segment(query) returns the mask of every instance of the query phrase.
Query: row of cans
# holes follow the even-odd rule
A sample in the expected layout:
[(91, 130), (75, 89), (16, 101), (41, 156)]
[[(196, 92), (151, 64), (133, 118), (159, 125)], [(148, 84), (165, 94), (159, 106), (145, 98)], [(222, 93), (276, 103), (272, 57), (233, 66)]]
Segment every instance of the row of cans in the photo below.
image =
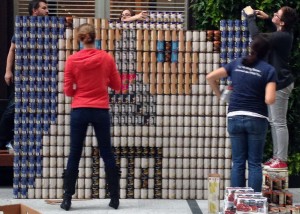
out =
[[(220, 62), (220, 53), (216, 53), (208, 52), (205, 48), (205, 51), (201, 52), (185, 52), (169, 51), (165, 50), (156, 52), (144, 51), (116, 51), (113, 53), (117, 64), (123, 63), (127, 64), (123, 67), (129, 68), (130, 67), (139, 71), (143, 66), (146, 62), (148, 68), (148, 63), (151, 63), (151, 69), (155, 68), (154, 72), (159, 72), (170, 73), (169, 69), (172, 68), (172, 73), (176, 73), (183, 64), (176, 64), (177, 62), (182, 63), (199, 63), (198, 66), (201, 64), (211, 64)], [(223, 46), (223, 43), (221, 48), (224, 52), (228, 51), (234, 53), (234, 50), (239, 50), (236, 52), (244, 51), (244, 52), (248, 50), (246, 44), (239, 44), (231, 43), (230, 46)], [(169, 58), (169, 62), (165, 63), (160, 63), (160, 55), (166, 58), (167, 57)], [(170, 63), (170, 59), (171, 61), (173, 56), (176, 62)], [(161, 68), (167, 68), (164, 70)], [(145, 72), (147, 71), (145, 68)], [(157, 68), (162, 67), (159, 69)]]
[[(226, 168), (222, 167), (218, 167), (218, 163), (224, 165), (224, 161), (220, 159), (218, 161), (214, 161), (216, 168), (203, 168), (199, 169), (195, 168), (163, 168), (159, 167), (151, 168), (138, 168), (122, 167), (121, 169), (122, 173), (121, 178), (121, 188), (126, 188), (127, 185), (135, 185), (135, 188), (153, 188), (153, 183), (150, 181), (156, 180), (160, 181), (154, 186), (159, 187), (168, 188), (166, 181), (168, 181), (172, 188), (182, 189), (182, 182), (184, 182), (184, 188), (188, 188), (188, 186), (193, 186), (194, 179), (200, 179), (207, 178), (203, 172), (204, 171), (209, 172), (209, 170), (214, 170), (218, 169), (223, 172), (222, 176), (226, 179), (230, 179), (230, 166)], [(44, 167), (43, 172), (44, 182), (41, 184), (34, 181), (38, 179), (34, 179), (36, 175), (29, 171), (32, 175), (27, 177), (27, 174), (24, 176), (15, 175), (13, 185), (16, 188), (20, 187), (52, 188), (59, 187), (58, 181), (61, 179), (61, 174), (54, 174), (64, 168), (59, 168), (55, 167), (51, 168)], [(81, 170), (78, 181), (78, 188), (89, 188), (93, 185), (97, 183), (103, 188), (105, 184), (105, 173), (101, 174), (102, 175), (92, 173), (92, 168), (89, 168), (89, 170)], [(146, 182), (145, 186), (140, 186), (142, 182)], [(91, 176), (95, 182), (94, 181), (91, 185)], [(199, 189), (203, 188), (203, 185), (199, 185)], [(19, 182), (20, 184), (16, 183)]]
[(245, 53), (249, 52), (249, 41), (243, 42), (239, 41), (241, 42), (222, 42), (221, 45), (221, 49), (220, 47), (221, 53), (227, 52), (230, 53)]
[(17, 48), (16, 53), (16, 68), (19, 72), (19, 70), (31, 71), (30, 76), (38, 75), (37, 74), (33, 72), (36, 71), (41, 72), (42, 70), (55, 72), (57, 71), (58, 55), (59, 51), (55, 50), (41, 50), (31, 49), (29, 55), (26, 49), (21, 50)]
[[(150, 113), (149, 114), (151, 115), (146, 116), (142, 115), (131, 115), (133, 116), (127, 115), (123, 115), (115, 114), (111, 116), (111, 124), (112, 126), (119, 125), (136, 125), (151, 126), (155, 126), (156, 122), (156, 117)], [(142, 111), (141, 113), (137, 113), (138, 114), (142, 114)], [(136, 114), (136, 112), (134, 113)]]
[[(45, 49), (57, 49), (58, 47), (58, 38), (54, 39), (56, 38), (49, 39), (49, 36), (48, 38), (44, 35), (46, 37), (40, 38), (30, 38), (26, 36), (22, 36), (21, 38), (16, 37), (15, 42), (16, 48), (31, 49), (36, 49), (40, 50)], [(53, 37), (52, 34), (51, 37)]]
[(148, 12), (149, 17), (149, 21), (156, 22), (182, 22), (184, 21), (184, 17), (183, 12), (177, 12), (159, 11), (150, 11)]
[(164, 22), (144, 21), (138, 21), (130, 22), (114, 21), (110, 21), (109, 24), (109, 29), (123, 29), (127, 30), (128, 29), (133, 30), (137, 29), (138, 30), (183, 30), (184, 28), (184, 23), (182, 22)]
[(66, 23), (65, 17), (47, 16), (16, 16), (15, 23), (15, 27), (42, 27), (46, 28), (50, 27), (55, 28), (64, 28), (65, 26), (65, 21)]
[(30, 44), (35, 43), (40, 43), (41, 38), (42, 39), (49, 40), (54, 40), (61, 39), (65, 38), (65, 29), (63, 28), (53, 28), (45, 27), (47, 28), (37, 27), (15, 27), (15, 31), (14, 35), (16, 42), (21, 40), (24, 41), (24, 39), (27, 39), (27, 42), (30, 42)]
[(249, 42), (250, 40), (250, 36), (248, 31), (234, 31), (236, 32), (231, 31), (227, 32), (228, 31), (221, 31), (221, 36), (220, 41), (223, 42)]
[[(214, 137), (220, 137), (222, 138), (227, 136), (226, 127), (221, 126), (217, 127), (199, 127), (195, 126), (191, 127), (178, 127), (174, 126), (170, 127), (160, 126), (151, 126), (148, 124), (146, 122), (142, 129), (139, 127), (133, 125), (123, 128), (115, 124), (113, 128), (113, 137), (117, 137), (115, 140), (116, 144), (121, 143), (120, 145), (126, 146), (131, 144), (136, 146), (140, 145), (139, 142), (129, 142), (131, 141), (120, 142), (120, 138), (119, 140), (118, 137), (154, 137), (160, 138), (173, 137), (186, 138), (205, 137), (209, 138)], [(161, 141), (156, 141), (151, 139), (151, 140), (145, 142), (146, 146), (149, 143), (156, 145), (160, 145)], [(138, 120), (139, 125), (143, 124)], [(130, 133), (126, 133), (127, 130)]]
[[(190, 41), (199, 42), (216, 41), (220, 41), (221, 35), (221, 31), (217, 30), (212, 31), (212, 30), (205, 31), (191, 30), (177, 30), (179, 31), (173, 30), (147, 30), (125, 29), (121, 32), (117, 30), (113, 31), (108, 31), (108, 35), (115, 36), (114, 38), (108, 38), (108, 40), (115, 40), (120, 41), (119, 37), (122, 40), (131, 40), (129, 39), (135, 40), (156, 41), (156, 40), (163, 41), (161, 40), (170, 41)], [(103, 31), (104, 36), (106, 39), (107, 35), (107, 31)], [(120, 37), (116, 35), (121, 34)]]
[(223, 31), (247, 31), (248, 27), (248, 22), (245, 20), (220, 20), (220, 30)]
[(224, 52), (220, 54), (220, 64), (223, 66), (228, 63), (229, 63), (235, 59), (244, 57), (248, 56), (248, 51), (245, 50), (244, 52)]
[[(198, 182), (194, 179), (187, 179), (186, 176), (183, 180), (179, 175), (176, 179), (162, 179), (158, 177), (153, 178), (135, 178), (131, 176), (127, 176), (127, 179), (121, 178), (120, 183), (120, 188), (123, 189), (132, 189), (130, 188), (139, 189), (194, 189), (205, 189), (206, 186), (203, 182), (202, 177), (198, 180), (201, 180)], [(77, 186), (78, 189), (88, 189), (92, 187), (91, 181), (92, 179), (79, 178)], [(52, 178), (54, 179), (48, 179), (51, 180), (44, 183), (46, 184), (40, 186), (36, 188), (48, 188), (52, 189), (56, 187), (56, 185), (59, 179)], [(105, 179), (99, 178), (95, 181), (99, 184), (97, 189), (106, 188), (106, 184)], [(177, 175), (183, 174), (178, 170), (179, 173)]]
[[(142, 103), (151, 105), (152, 106), (156, 105), (156, 97), (152, 95), (145, 93), (133, 93), (131, 94), (110, 94), (110, 102), (111, 108), (116, 106), (114, 105), (117, 104), (142, 104)], [(120, 105), (119, 105), (118, 109), (122, 106)], [(147, 90), (143, 91), (146, 92), (146, 91)], [(116, 110), (115, 112), (117, 112)]]

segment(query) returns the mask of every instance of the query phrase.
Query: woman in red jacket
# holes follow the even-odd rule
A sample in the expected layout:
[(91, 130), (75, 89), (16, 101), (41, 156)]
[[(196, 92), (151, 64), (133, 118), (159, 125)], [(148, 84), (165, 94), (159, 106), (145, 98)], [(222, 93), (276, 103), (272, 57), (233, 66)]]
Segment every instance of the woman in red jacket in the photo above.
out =
[(117, 168), (111, 145), (110, 126), (109, 103), (108, 87), (119, 91), (121, 87), (121, 80), (115, 63), (112, 57), (104, 51), (95, 49), (94, 43), (95, 39), (95, 31), (94, 26), (87, 24), (82, 24), (78, 30), (78, 39), (83, 45), (83, 49), (69, 57), (66, 62), (64, 78), (64, 92), (66, 96), (73, 97), (72, 102), (71, 120), (70, 124), (71, 128), (71, 139), (70, 152), (66, 169), (63, 176), (64, 180), (64, 194), (61, 209), (70, 210), (72, 196), (75, 192), (75, 186), (78, 175), (78, 169), (84, 142), (88, 125), (91, 124), (93, 125), (101, 156), (105, 164), (105, 170), (107, 178), (108, 187), (111, 199), (109, 206), (117, 209), (119, 205), (119, 182), (120, 174), (118, 166)]

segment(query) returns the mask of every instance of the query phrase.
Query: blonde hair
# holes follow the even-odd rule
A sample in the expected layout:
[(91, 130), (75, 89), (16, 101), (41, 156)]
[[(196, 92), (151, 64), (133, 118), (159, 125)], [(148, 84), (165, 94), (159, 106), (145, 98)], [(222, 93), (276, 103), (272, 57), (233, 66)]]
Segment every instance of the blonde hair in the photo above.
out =
[(84, 43), (85, 44), (93, 44), (95, 40), (95, 29), (93, 25), (89, 24), (83, 24), (79, 26), (78, 33), (78, 40)]

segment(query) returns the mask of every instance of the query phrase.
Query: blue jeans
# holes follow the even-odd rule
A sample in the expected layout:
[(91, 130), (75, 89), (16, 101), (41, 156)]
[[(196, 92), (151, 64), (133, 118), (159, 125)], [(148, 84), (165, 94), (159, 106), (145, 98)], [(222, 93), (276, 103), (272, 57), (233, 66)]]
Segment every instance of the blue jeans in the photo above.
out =
[(276, 91), (276, 100), (274, 104), (268, 106), (269, 117), (270, 121), (272, 137), (273, 147), (273, 157), (281, 159), (283, 161), (287, 161), (288, 157), (288, 153), (289, 135), (287, 125), (287, 121), (286, 117), (288, 108), (288, 103), (289, 97), (294, 87), (294, 82), (287, 87), (283, 89)]
[(85, 138), (87, 129), (90, 122), (94, 128), (94, 129), (98, 144), (98, 149), (99, 147), (101, 157), (102, 157), (106, 167), (115, 167), (116, 165), (114, 154), (113, 154), (111, 145), (110, 126), (110, 117), (108, 109), (90, 108), (76, 108), (72, 109), (71, 116), (71, 124), (70, 122), (71, 130), (71, 139), (70, 152), (68, 161), (67, 166), (67, 171), (73, 171), (77, 172)]
[(261, 165), (262, 161), (266, 135), (267, 131), (268, 123), (267, 119), (263, 118), (247, 116), (234, 116), (228, 118), (228, 130), (231, 142), (232, 148), (232, 161), (231, 182), (231, 186), (236, 187), (245, 187), (246, 185), (245, 171), (246, 167), (246, 161), (248, 161), (248, 187), (252, 187), (256, 192), (260, 192), (262, 187), (262, 167)]

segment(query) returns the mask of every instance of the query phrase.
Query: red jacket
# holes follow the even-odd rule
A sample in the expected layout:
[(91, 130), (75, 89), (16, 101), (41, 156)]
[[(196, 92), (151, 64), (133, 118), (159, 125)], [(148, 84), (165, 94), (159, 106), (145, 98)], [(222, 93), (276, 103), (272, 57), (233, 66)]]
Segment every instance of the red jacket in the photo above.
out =
[(84, 49), (72, 55), (67, 59), (65, 67), (64, 80), (64, 92), (66, 96), (73, 96), (72, 104), (72, 108), (86, 107), (95, 108), (100, 108), (109, 109), (109, 102), (108, 87), (109, 87), (115, 90), (121, 90), (121, 79), (113, 59), (109, 54), (104, 51), (95, 49)]

